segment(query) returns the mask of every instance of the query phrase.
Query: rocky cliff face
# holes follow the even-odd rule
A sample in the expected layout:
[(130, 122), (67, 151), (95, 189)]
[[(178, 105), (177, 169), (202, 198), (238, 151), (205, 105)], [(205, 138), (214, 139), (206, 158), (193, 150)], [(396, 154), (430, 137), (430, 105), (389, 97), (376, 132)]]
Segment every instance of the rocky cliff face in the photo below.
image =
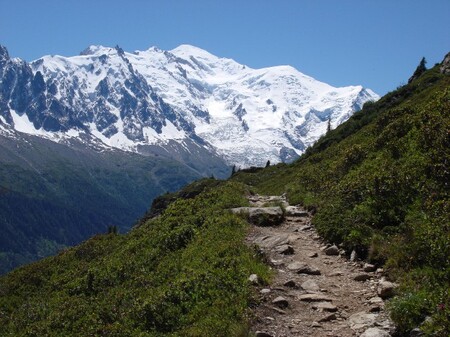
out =
[(440, 72), (443, 74), (450, 74), (450, 52), (449, 53), (448, 52), (441, 63), (440, 70)]

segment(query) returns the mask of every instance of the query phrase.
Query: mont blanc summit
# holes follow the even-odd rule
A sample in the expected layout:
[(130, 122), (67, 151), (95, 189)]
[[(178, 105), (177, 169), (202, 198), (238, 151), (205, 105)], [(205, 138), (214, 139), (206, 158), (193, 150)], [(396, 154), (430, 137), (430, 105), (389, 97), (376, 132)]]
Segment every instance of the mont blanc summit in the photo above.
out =
[(203, 154), (210, 153), (225, 160), (226, 164), (239, 166), (264, 165), (269, 159), (272, 163), (293, 160), (325, 132), (329, 122), (333, 128), (345, 121), (367, 101), (379, 99), (377, 94), (360, 86), (352, 86), (336, 88), (303, 74), (291, 66), (279, 66), (256, 69), (240, 64), (231, 59), (217, 57), (202, 49), (188, 45), (182, 45), (168, 52), (154, 47), (144, 51), (127, 52), (118, 47), (90, 46), (79, 55), (70, 57), (46, 56), (30, 63), (10, 58), (5, 48), (0, 47), (0, 129), (5, 133), (15, 130), (58, 141), (75, 138), (109, 147), (136, 152), (154, 151), (158, 148), (166, 151)]

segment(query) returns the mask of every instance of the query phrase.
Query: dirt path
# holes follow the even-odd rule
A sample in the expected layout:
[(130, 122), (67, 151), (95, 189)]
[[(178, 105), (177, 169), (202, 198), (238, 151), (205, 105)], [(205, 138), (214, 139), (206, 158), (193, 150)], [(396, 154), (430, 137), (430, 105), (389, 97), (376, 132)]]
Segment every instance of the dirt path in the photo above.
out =
[[(387, 297), (393, 285), (383, 280), (382, 270), (375, 270), (373, 266), (365, 265), (361, 262), (350, 262), (337, 247), (326, 246), (311, 225), (311, 215), (297, 207), (287, 207), (287, 216), (281, 225), (273, 227), (258, 227), (254, 226), (247, 239), (250, 244), (257, 244), (266, 254), (275, 273), (273, 283), (269, 286), (259, 286), (261, 303), (254, 311), (253, 330), (257, 337), (306, 336), (316, 337), (321, 336), (345, 337), (349, 336), (380, 337), (390, 336), (394, 329), (384, 310), (384, 301), (378, 296)], [(250, 200), (252, 207), (259, 207), (272, 203), (283, 203), (288, 206), (283, 197), (275, 197), (253, 196)]]

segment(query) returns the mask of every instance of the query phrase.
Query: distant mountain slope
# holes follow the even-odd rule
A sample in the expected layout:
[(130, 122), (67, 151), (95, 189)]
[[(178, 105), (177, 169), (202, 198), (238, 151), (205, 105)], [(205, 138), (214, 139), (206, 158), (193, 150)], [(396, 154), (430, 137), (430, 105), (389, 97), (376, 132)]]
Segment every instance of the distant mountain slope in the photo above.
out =
[(252, 69), (229, 59), (220, 58), (193, 46), (183, 45), (171, 51), (163, 51), (153, 47), (146, 51), (126, 52), (118, 47), (91, 46), (76, 57), (46, 56), (29, 64), (18, 59), (10, 59), (4, 46), (0, 48), (0, 87), (2, 102), (0, 122), (13, 127), (18, 131), (33, 134), (56, 141), (61, 138), (82, 138), (85, 133), (108, 146), (136, 152), (146, 151), (147, 146), (167, 149), (168, 142), (178, 144), (178, 150), (194, 151), (199, 148), (221, 156), (228, 164), (241, 166), (262, 165), (266, 162), (292, 161), (325, 132), (329, 121), (332, 126), (337, 126), (359, 109), (365, 101), (379, 99), (376, 94), (359, 86), (336, 88), (311, 78), (288, 66)]
[(173, 191), (195, 179), (201, 177), (200, 173), (187, 166), (161, 156), (144, 156), (119, 150), (98, 151), (76, 140), (71, 140), (70, 145), (57, 143), (37, 137), (14, 132), (14, 137), (6, 137), (0, 133), (0, 226), (2, 233), (0, 240), (0, 274), (8, 271), (17, 266), (57, 252), (63, 247), (76, 244), (95, 234), (107, 232), (108, 226), (116, 225), (122, 233), (126, 231), (145, 211), (154, 197), (167, 191)]

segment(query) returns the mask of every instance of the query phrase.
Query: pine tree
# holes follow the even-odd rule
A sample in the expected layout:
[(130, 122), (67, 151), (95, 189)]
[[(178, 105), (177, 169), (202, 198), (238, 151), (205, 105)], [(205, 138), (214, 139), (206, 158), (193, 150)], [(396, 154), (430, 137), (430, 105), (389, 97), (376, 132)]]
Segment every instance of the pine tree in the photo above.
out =
[(231, 173), (231, 177), (232, 176), (236, 173), (236, 165), (233, 165)]
[(426, 65), (427, 61), (426, 61), (425, 57), (423, 57), (416, 69), (412, 76), (409, 78), (408, 83), (412, 83), (411, 82), (419, 77), (427, 70)]

